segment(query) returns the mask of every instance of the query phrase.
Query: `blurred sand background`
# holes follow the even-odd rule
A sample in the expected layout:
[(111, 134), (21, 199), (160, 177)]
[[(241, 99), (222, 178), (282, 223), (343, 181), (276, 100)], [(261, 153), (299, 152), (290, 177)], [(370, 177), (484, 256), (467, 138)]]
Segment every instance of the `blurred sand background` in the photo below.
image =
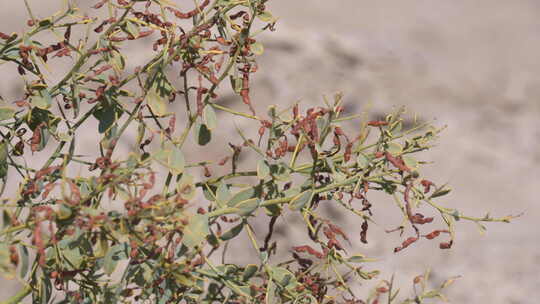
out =
[[(322, 93), (330, 96), (337, 91), (343, 92), (349, 112), (370, 111), (371, 115), (379, 115), (402, 105), (425, 120), (436, 119), (436, 125), (448, 125), (435, 148), (422, 156), (433, 163), (423, 173), (438, 183), (449, 182), (454, 191), (441, 202), (469, 214), (481, 216), (489, 210), (494, 217), (526, 212), (512, 224), (489, 224), (487, 235), (481, 236), (473, 224), (458, 225), (458, 240), (451, 251), (440, 251), (434, 243), (425, 242), (396, 255), (391, 251), (400, 241), (393, 236), (387, 241), (377, 241), (375, 236), (384, 234), (383, 230), (394, 227), (396, 222), (379, 218), (380, 227), (374, 227), (369, 245), (355, 248), (360, 252), (382, 258), (372, 268), (383, 268), (383, 280), (395, 273), (403, 294), (410, 295), (410, 280), (428, 267), (432, 267), (434, 285), (453, 275), (463, 275), (446, 293), (453, 303), (538, 303), (540, 296), (540, 231), (536, 221), (540, 216), (538, 193), (540, 182), (540, 2), (533, 0), (462, 0), (430, 1), (426, 0), (392, 1), (341, 0), (337, 1), (311, 0), (271, 0), (267, 5), (279, 20), (276, 32), (264, 34), (259, 38), (265, 45), (266, 50), (260, 61), (261, 72), (255, 76), (254, 100), (261, 111), (269, 104), (287, 105), (301, 98), (303, 106), (320, 103)], [(20, 30), (26, 18), (22, 1), (1, 0), (0, 30), (10, 32)], [(0, 73), (5, 81), (0, 84), (0, 94), (5, 97), (17, 95), (9, 81), (8, 69), (0, 67)], [(53, 11), (56, 0), (29, 1), (43, 15)], [(9, 295), (15, 292), (12, 282), (0, 285), (0, 294)], [(296, 232), (289, 228), (280, 232), (293, 240)], [(88, 4), (94, 1), (79, 1)]]

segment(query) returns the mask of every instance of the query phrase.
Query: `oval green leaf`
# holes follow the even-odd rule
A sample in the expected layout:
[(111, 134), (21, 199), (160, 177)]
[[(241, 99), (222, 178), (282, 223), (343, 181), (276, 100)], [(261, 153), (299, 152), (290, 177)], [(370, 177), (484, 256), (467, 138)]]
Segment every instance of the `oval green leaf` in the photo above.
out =
[(420, 166), (419, 165), (418, 161), (414, 158), (410, 156), (403, 156), (402, 158), (406, 166), (411, 169), (416, 169)]
[(359, 153), (357, 157), (357, 163), (359, 168), (362, 169), (366, 168), (368, 167), (370, 163), (369, 159), (365, 154), (361, 153)]
[(247, 264), (242, 275), (242, 279), (243, 281), (247, 281), (252, 277), (253, 277), (258, 270), (258, 266), (254, 264)]
[(235, 207), (241, 202), (249, 199), (254, 197), (256, 193), (256, 189), (253, 187), (248, 187), (250, 188), (245, 188), (234, 194), (232, 198), (226, 204), (230, 207)]
[(168, 164), (169, 168), (172, 172), (172, 173), (177, 175), (182, 173), (184, 171), (185, 163), (184, 155), (180, 149), (176, 147), (173, 147), (168, 156)]
[(310, 202), (313, 196), (314, 192), (312, 189), (303, 192), (294, 197), (289, 203), (289, 206), (290, 210), (296, 211), (301, 209), (309, 202)]
[(179, 182), (178, 183), (176, 188), (178, 193), (180, 194), (183, 199), (190, 200), (194, 198), (196, 193), (196, 188), (194, 178), (193, 176), (186, 172), (184, 172)]
[(218, 187), (216, 191), (216, 203), (221, 207), (225, 206), (230, 199), (231, 199), (231, 194), (226, 184), (222, 182), (221, 182)]
[(261, 21), (269, 23), (275, 22), (276, 20), (270, 12), (266, 11), (265, 11), (258, 15), (257, 16)]
[(267, 178), (270, 174), (270, 168), (267, 163), (264, 159), (262, 159), (258, 161), (257, 168), (257, 176), (259, 179), (263, 179)]
[(195, 126), (194, 130), (196, 138), (196, 140), (198, 144), (203, 146), (207, 144), (211, 141), (211, 133), (209, 128), (204, 124), (200, 124), (200, 123)]
[(245, 200), (237, 204), (235, 207), (237, 209), (235, 213), (241, 216), (248, 216), (250, 215), (259, 207), (260, 203), (260, 199), (258, 198), (253, 198), (251, 199)]
[(217, 126), (217, 117), (215, 112), (212, 106), (208, 105), (204, 108), (203, 113), (203, 119), (208, 129), (211, 130), (215, 129)]
[(36, 107), (45, 110), (51, 107), (52, 102), (52, 98), (47, 90), (40, 90), (39, 94), (35, 95), (31, 97), (31, 104)]
[(208, 222), (208, 215), (197, 214), (197, 215), (190, 217), (188, 225), (184, 227), (183, 232), (184, 236), (183, 239), (183, 243), (186, 247), (191, 248), (201, 245), (204, 239), (208, 236), (210, 232)]
[(223, 233), (220, 237), (221, 240), (226, 241), (232, 239), (238, 235), (243, 229), (244, 225), (244, 223), (241, 223), (237, 225)]
[(386, 151), (393, 155), (393, 156), (397, 156), (402, 153), (403, 148), (402, 147), (400, 144), (394, 143), (392, 142), (387, 145)]
[(161, 96), (154, 86), (148, 91), (146, 98), (147, 102), (147, 103), (150, 108), (155, 115), (160, 116), (167, 114), (167, 103), (165, 99)]

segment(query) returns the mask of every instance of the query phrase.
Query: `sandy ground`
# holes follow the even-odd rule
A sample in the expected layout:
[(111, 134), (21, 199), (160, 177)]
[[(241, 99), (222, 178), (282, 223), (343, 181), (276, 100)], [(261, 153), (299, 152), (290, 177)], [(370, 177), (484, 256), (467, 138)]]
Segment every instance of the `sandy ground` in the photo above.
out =
[[(434, 162), (424, 173), (440, 183), (449, 182), (455, 190), (442, 202), (469, 214), (482, 215), (489, 210), (493, 216), (526, 213), (512, 224), (488, 224), (488, 233), (482, 237), (472, 224), (459, 225), (458, 240), (452, 251), (442, 252), (433, 244), (420, 245), (395, 256), (391, 251), (399, 240), (373, 241), (367, 246), (354, 249), (382, 259), (372, 267), (385, 269), (386, 278), (395, 273), (404, 293), (408, 293), (411, 279), (429, 267), (433, 270), (435, 283), (455, 275), (464, 276), (446, 292), (453, 303), (537, 303), (540, 296), (540, 233), (534, 219), (540, 217), (540, 208), (536, 192), (540, 184), (540, 90), (540, 37), (540, 2), (533, 0), (428, 1), (424, 0), (399, 1), (381, 0), (377, 1), (351, 0), (330, 1), (318, 0), (301, 1), (271, 0), (268, 5), (280, 19), (276, 33), (262, 35), (266, 50), (260, 61), (261, 72), (255, 79), (254, 99), (261, 110), (271, 103), (286, 105), (299, 99), (306, 105), (320, 103), (322, 94), (332, 95), (336, 90), (344, 93), (348, 111), (357, 112), (369, 109), (374, 115), (392, 110), (396, 106), (406, 105), (411, 113), (418, 113), (424, 119), (436, 119), (436, 125), (448, 125), (435, 149), (423, 155)], [(24, 11), (18, 2), (9, 9), (0, 10), (1, 29), (9, 25), (11, 31), (18, 29)], [(32, 1), (46, 11), (51, 11), (54, 0)], [(9, 81), (0, 84), (0, 94), (10, 94)], [(379, 234), (394, 223), (380, 219)], [(5, 295), (13, 293), (13, 288), (8, 283), (1, 285)], [(295, 231), (281, 231), (291, 237)]]

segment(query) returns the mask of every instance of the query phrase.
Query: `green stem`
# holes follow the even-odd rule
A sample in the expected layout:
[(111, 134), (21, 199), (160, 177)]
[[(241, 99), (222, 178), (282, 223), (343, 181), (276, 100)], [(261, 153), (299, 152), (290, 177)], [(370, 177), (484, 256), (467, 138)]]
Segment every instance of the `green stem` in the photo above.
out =
[(3, 235), (19, 231), (28, 228), (28, 225), (24, 224), (26, 225), (21, 225), (13, 227), (8, 228), (0, 232), (0, 236), (4, 236)]
[(256, 116), (245, 113), (240, 112), (215, 103), (210, 103), (211, 106), (215, 108), (232, 114), (235, 115), (244, 117), (257, 120), (260, 120), (260, 118)]

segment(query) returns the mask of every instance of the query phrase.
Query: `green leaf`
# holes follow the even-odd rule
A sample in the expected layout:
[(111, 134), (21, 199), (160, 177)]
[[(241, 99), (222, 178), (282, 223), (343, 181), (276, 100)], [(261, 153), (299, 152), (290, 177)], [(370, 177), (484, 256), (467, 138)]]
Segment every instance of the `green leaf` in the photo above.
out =
[(234, 91), (236, 94), (240, 94), (242, 87), (242, 80), (239, 78), (232, 75), (228, 78), (230, 78), (231, 87)]
[(211, 133), (207, 126), (204, 124), (197, 123), (194, 129), (196, 140), (198, 144), (203, 146), (207, 144), (211, 141)]
[(64, 220), (68, 219), (72, 216), (73, 212), (72, 209), (65, 204), (61, 204), (57, 213), (58, 219), (60, 220)]
[(52, 102), (52, 98), (49, 93), (46, 89), (42, 90), (38, 93), (38, 94), (31, 97), (31, 104), (36, 107), (45, 110), (51, 107)]
[(274, 164), (270, 165), (270, 171), (273, 177), (278, 181), (289, 181), (290, 179), (290, 171), (287, 165), (283, 163), (278, 163), (280, 164)]
[(236, 213), (239, 215), (243, 216), (247, 216), (249, 215), (259, 207), (260, 203), (260, 199), (258, 198), (254, 198), (246, 200), (245, 200), (237, 204), (235, 207), (237, 209)]
[(107, 102), (103, 102), (93, 113), (93, 115), (99, 122), (98, 129), (99, 133), (103, 133), (109, 130), (116, 121), (120, 116), (122, 112), (118, 110), (118, 108), (111, 103)]
[(262, 55), (264, 52), (264, 48), (263, 44), (259, 42), (256, 42), (252, 44), (251, 43), (250, 48), (253, 53), (254, 54), (258, 56)]
[(226, 184), (222, 182), (221, 182), (218, 187), (216, 191), (216, 203), (221, 207), (225, 206), (232, 196)]
[(358, 254), (354, 255), (353, 255), (348, 258), (347, 261), (351, 263), (359, 263), (374, 262), (378, 260), (371, 258), (366, 258), (364, 255)]
[(187, 200), (190, 200), (194, 198), (196, 193), (196, 188), (193, 176), (186, 172), (184, 172), (180, 180), (177, 185), (177, 191), (181, 196), (183, 198)]
[(208, 105), (204, 108), (203, 113), (203, 119), (205, 124), (209, 130), (212, 130), (216, 128), (217, 126), (217, 117), (215, 112), (212, 106)]
[(232, 239), (238, 235), (243, 229), (244, 225), (244, 223), (241, 223), (237, 225), (223, 233), (220, 237), (221, 240), (226, 241)]
[(41, 27), (47, 27), (53, 24), (52, 19), (53, 18), (45, 18), (47, 19), (43, 19), (39, 20), (38, 25)]
[(119, 52), (113, 51), (112, 50), (111, 55), (109, 62), (113, 67), (116, 71), (122, 71), (125, 67), (125, 61), (124, 56)]
[(49, 122), (54, 119), (54, 115), (49, 111), (38, 108), (32, 108), (30, 112), (26, 116), (26, 121), (28, 126), (32, 131), (36, 129), (38, 125), (39, 125), (43, 122), (47, 123), (47, 124), (51, 123)]
[(407, 167), (414, 170), (414, 169), (418, 169), (419, 165), (418, 161), (414, 158), (410, 156), (403, 156), (402, 158), (404, 162)]
[(288, 270), (284, 268), (275, 266), (269, 266), (270, 273), (268, 274), (271, 276), (272, 280), (279, 284), (280, 286), (285, 287), (296, 280), (294, 280), (294, 275)]
[(69, 265), (75, 269), (79, 269), (82, 264), (84, 259), (79, 247), (69, 248), (68, 246), (68, 248), (62, 251), (63, 256), (69, 261)]
[(184, 228), (183, 233), (184, 233), (183, 242), (184, 245), (189, 248), (192, 248), (196, 246), (200, 246), (202, 242), (209, 234), (208, 215), (197, 214), (197, 215), (190, 217), (188, 225)]
[(152, 154), (152, 158), (162, 165), (167, 167), (169, 162), (169, 156), (171, 153), (171, 151), (172, 150), (163, 148), (156, 151), (156, 152)]
[(105, 273), (109, 275), (113, 273), (116, 268), (118, 261), (122, 260), (127, 258), (128, 245), (125, 243), (121, 243), (123, 244), (118, 244), (109, 248), (104, 258), (104, 265), (103, 263)]
[(290, 210), (296, 211), (301, 209), (309, 202), (310, 202), (315, 192), (311, 189), (303, 192), (294, 197), (289, 203), (289, 206)]
[(370, 161), (368, 157), (364, 154), (363, 153), (359, 153), (357, 157), (357, 163), (359, 168), (364, 169), (368, 167), (370, 163)]
[(8, 211), (5, 209), (3, 209), (2, 212), (2, 228), (4, 229), (9, 226), (12, 225), (12, 214)]
[(276, 21), (276, 19), (270, 12), (266, 11), (265, 11), (258, 15), (257, 16), (261, 21), (269, 23), (272, 23)]
[(443, 196), (448, 194), (451, 190), (450, 188), (446, 188), (443, 186), (438, 189), (432, 194), (430, 198), (434, 198)]
[(151, 282), (152, 282), (153, 278), (153, 274), (155, 273), (154, 269), (152, 269), (148, 263), (143, 263), (138, 269), (135, 280), (134, 281), (141, 287), (146, 285)]
[(148, 92), (146, 97), (147, 103), (150, 108), (154, 114), (158, 116), (162, 116), (168, 113), (167, 108), (167, 102), (159, 93), (154, 85)]
[(364, 262), (366, 258), (365, 256), (360, 254), (358, 254), (350, 256), (347, 260), (350, 263), (360, 263)]
[(259, 179), (264, 179), (270, 175), (270, 168), (267, 163), (266, 160), (262, 159), (258, 161), (257, 168), (257, 175)]
[(185, 165), (185, 161), (184, 156), (181, 150), (177, 147), (173, 147), (170, 152), (168, 156), (168, 165), (172, 172), (172, 173), (177, 175), (182, 173), (184, 170)]
[(13, 108), (9, 107), (0, 107), (0, 121), (2, 121), (10, 119), (14, 117), (15, 111)]
[(232, 198), (226, 204), (230, 207), (234, 207), (241, 202), (254, 197), (256, 195), (256, 191), (255, 187), (247, 187), (249, 188), (245, 188), (234, 194)]
[(8, 145), (6, 141), (5, 140), (1, 140), (0, 143), (0, 165), (7, 165), (8, 149)]
[(403, 150), (403, 147), (399, 144), (392, 142), (387, 145), (386, 150), (388, 152), (394, 156), (397, 156), (401, 154)]
[[(40, 293), (41, 299), (41, 304), (48, 304), (50, 301), (52, 294), (52, 285), (50, 277), (47, 276), (43, 276), (41, 280), (39, 290), (42, 292)], [(36, 300), (34, 303), (38, 303)]]
[(29, 268), (29, 252), (25, 245), (19, 245), (19, 254), (21, 263), (20, 274), (20, 278), (24, 279), (25, 278)]
[(247, 281), (252, 277), (253, 277), (258, 270), (258, 266), (254, 264), (248, 264), (245, 268), (242, 275), (242, 279), (243, 281)]

